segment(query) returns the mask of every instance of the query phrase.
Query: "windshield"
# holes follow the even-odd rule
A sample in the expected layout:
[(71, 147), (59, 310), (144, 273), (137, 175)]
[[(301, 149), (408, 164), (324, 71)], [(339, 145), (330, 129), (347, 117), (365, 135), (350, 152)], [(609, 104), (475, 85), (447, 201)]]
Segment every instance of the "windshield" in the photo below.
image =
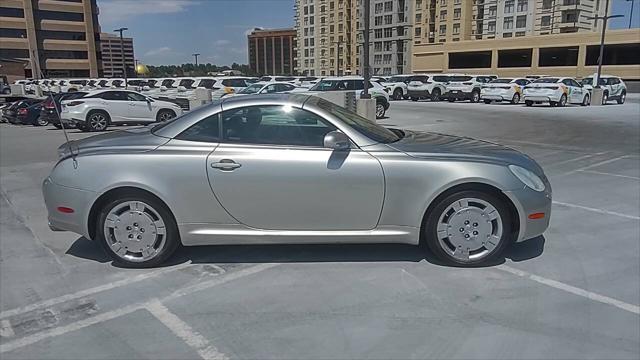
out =
[(212, 89), (214, 84), (215, 84), (216, 80), (212, 79), (202, 79), (198, 85), (198, 87), (202, 87), (208, 89)]
[(510, 83), (514, 80), (512, 79), (496, 79), (492, 81), (490, 81), (491, 84), (495, 84), (499, 83), (503, 84)]
[(262, 88), (265, 85), (261, 84), (253, 84), (249, 86), (238, 92), (238, 94), (255, 94), (259, 92)]
[(410, 77), (393, 76), (387, 81), (385, 82), (394, 83), (399, 82), (403, 82), (407, 80)]
[(557, 78), (542, 78), (535, 81), (533, 82), (536, 83), (556, 83), (561, 79)]
[(184, 87), (188, 89), (192, 89), (192, 84), (196, 81), (192, 79), (184, 79), (180, 81), (179, 86), (180, 86)]
[(259, 81), (264, 82), (268, 82), (272, 80), (272, 78), (268, 76), (264, 76), (260, 78), (259, 77)]
[(309, 89), (312, 91), (322, 91), (343, 90), (348, 90), (346, 81), (334, 80), (321, 80), (316, 84), (312, 87)]
[(473, 80), (471, 76), (451, 76), (450, 79), (450, 81), (455, 82), (461, 82)]
[(161, 86), (165, 86), (167, 88), (173, 88), (174, 79), (166, 79), (162, 81)]
[(450, 81), (450, 77), (445, 75), (435, 75), (437, 76), (432, 76), (432, 78), (434, 81), (441, 82), (446, 82)]
[[(592, 79), (594, 78), (586, 78), (581, 81), (582, 86), (583, 85), (593, 85), (594, 80)], [(600, 78), (600, 82), (599, 80), (600, 85), (606, 85), (607, 82), (605, 78)]]
[(402, 138), (392, 131), (364, 118), (359, 115), (333, 103), (319, 98), (313, 98), (309, 101), (315, 101), (317, 106), (327, 111), (361, 134), (378, 143), (389, 143), (396, 142)]

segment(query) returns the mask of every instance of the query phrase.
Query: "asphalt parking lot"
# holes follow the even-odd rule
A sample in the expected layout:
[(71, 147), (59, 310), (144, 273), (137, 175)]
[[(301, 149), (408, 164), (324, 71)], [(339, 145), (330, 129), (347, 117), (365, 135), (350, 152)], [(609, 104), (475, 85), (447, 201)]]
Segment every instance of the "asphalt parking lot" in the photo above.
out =
[[(214, 246), (181, 249), (166, 267), (142, 270), (125, 269), (114, 266), (98, 246), (75, 234), (50, 232), (39, 186), (57, 158), (56, 147), (65, 141), (61, 130), (0, 124), (0, 353), (1, 359), (139, 359), (181, 359), (185, 358), (240, 359), (391, 359), (442, 358), (473, 359), (551, 358), (636, 359), (640, 357), (640, 97), (629, 97), (627, 104), (600, 107), (532, 108), (502, 104), (393, 102), (382, 124), (473, 137), (509, 145), (530, 155), (544, 167), (555, 193), (551, 224), (544, 236), (514, 245), (500, 261), (485, 267), (466, 269), (446, 266), (408, 245)], [(71, 130), (72, 139), (89, 135)]]

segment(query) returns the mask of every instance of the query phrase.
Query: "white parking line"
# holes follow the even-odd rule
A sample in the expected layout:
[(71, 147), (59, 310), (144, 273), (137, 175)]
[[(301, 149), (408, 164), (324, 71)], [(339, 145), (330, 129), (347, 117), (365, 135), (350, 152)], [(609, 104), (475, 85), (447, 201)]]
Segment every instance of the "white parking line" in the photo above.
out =
[(588, 173), (593, 174), (602, 175), (606, 175), (611, 176), (624, 178), (636, 180), (640, 180), (640, 177), (632, 176), (628, 175), (616, 174), (604, 172), (597, 171), (591, 170), (580, 170), (580, 172)]
[(615, 212), (607, 210), (589, 207), (573, 204), (556, 201), (552, 201), (553, 204), (562, 206), (584, 210), (598, 213), (603, 214), (611, 215), (634, 220), (640, 220), (640, 217), (638, 216)]
[[(58, 336), (96, 324), (123, 316), (147, 307), (153, 303), (150, 302), (143, 302), (126, 306), (119, 309), (107, 312), (82, 320), (62, 326), (53, 328), (48, 330), (8, 342), (0, 344), (0, 353), (8, 352), (26, 346), (33, 344), (42, 340)], [(214, 287), (221, 284), (264, 271), (273, 267), (280, 265), (279, 263), (272, 263), (268, 264), (260, 264), (236, 271), (220, 278), (216, 278), (183, 288), (170, 295), (158, 300), (164, 302), (202, 290)]]
[(198, 353), (202, 359), (211, 360), (225, 360), (229, 358), (226, 355), (220, 352), (215, 346), (211, 345), (207, 339), (188, 325), (187, 323), (183, 321), (160, 302), (156, 300), (147, 305), (146, 309), (178, 337), (181, 339)]
[(532, 280), (539, 283), (592, 300), (598, 302), (616, 307), (640, 316), (640, 306), (631, 304), (606, 296), (602, 295), (579, 288), (554, 280), (549, 279), (536, 275), (527, 272), (522, 270), (516, 269), (506, 265), (498, 265), (496, 268), (515, 275)]
[[(101, 292), (128, 285), (138, 282), (156, 277), (191, 266), (191, 263), (184, 263), (176, 266), (165, 268), (127, 278), (120, 280), (84, 290), (39, 302), (22, 307), (0, 312), (0, 319), (1, 319), (35, 310), (36, 309), (44, 307), (49, 307), (60, 303), (69, 301)], [(218, 267), (218, 270), (224, 271), (223, 269)]]
[(603, 165), (611, 163), (624, 159), (628, 157), (627, 155), (623, 155), (618, 157), (598, 162), (598, 163), (593, 164), (576, 169), (570, 171), (565, 174), (570, 174), (575, 172), (582, 171), (597, 167)]

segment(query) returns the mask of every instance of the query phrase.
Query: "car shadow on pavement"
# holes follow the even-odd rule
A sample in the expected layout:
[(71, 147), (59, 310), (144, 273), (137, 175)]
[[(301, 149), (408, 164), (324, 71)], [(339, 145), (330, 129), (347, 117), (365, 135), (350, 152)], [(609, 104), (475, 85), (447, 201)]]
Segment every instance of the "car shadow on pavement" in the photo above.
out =
[[(416, 246), (400, 244), (328, 244), (282, 245), (227, 245), (180, 247), (173, 256), (160, 266), (170, 266), (188, 262), (199, 264), (250, 263), (306, 263), (329, 262), (345, 263), (354, 262), (418, 262), (425, 260), (434, 265), (450, 267), (456, 267), (443, 262), (431, 254)], [(514, 263), (535, 258), (543, 253), (545, 240), (543, 235), (520, 243), (514, 243), (506, 250), (502, 256), (489, 263), (482, 264), (476, 267), (490, 267), (504, 263), (506, 259), (511, 259)], [(81, 236), (67, 251), (66, 254), (103, 263), (110, 262), (109, 258), (100, 245)]]

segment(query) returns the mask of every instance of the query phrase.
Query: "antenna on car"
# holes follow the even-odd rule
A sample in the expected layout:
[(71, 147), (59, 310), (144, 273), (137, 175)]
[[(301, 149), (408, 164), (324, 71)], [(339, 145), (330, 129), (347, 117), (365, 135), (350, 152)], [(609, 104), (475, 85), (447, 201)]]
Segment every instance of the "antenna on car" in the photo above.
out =
[(71, 142), (68, 135), (66, 128), (63, 121), (61, 117), (61, 115), (50, 88), (49, 91), (49, 97), (51, 100), (52, 104), (60, 122), (61, 127), (63, 131), (65, 138), (65, 147), (67, 147), (73, 159), (73, 162), (74, 168), (77, 168), (77, 161), (75, 157), (76, 154), (73, 153), (73, 150), (71, 146)]

